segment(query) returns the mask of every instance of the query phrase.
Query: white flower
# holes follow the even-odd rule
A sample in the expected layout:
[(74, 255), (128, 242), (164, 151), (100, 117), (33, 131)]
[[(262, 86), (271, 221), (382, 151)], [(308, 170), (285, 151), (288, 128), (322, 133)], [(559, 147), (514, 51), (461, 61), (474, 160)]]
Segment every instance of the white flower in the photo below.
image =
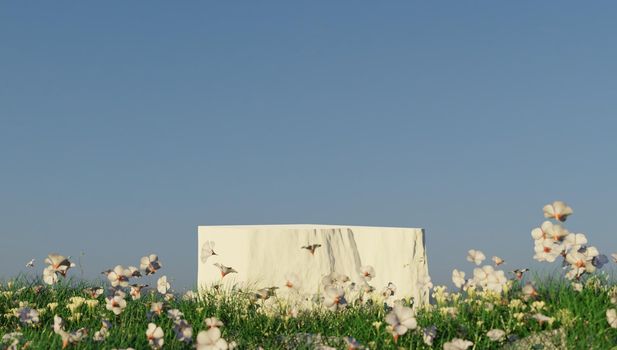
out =
[(581, 233), (576, 234), (572, 233), (569, 233), (565, 238), (563, 242), (565, 251), (566, 250), (578, 250), (584, 245), (588, 243), (588, 241), (585, 235)]
[(209, 328), (218, 327), (216, 328), (221, 327), (224, 325), (222, 321), (218, 320), (218, 318), (214, 317), (209, 317), (211, 318), (206, 318), (204, 321), (205, 325)]
[(286, 279), (285, 286), (288, 288), (295, 291), (299, 290), (299, 289), (301, 285), (301, 281), (297, 274), (295, 273), (288, 273), (286, 274), (285, 275), (285, 281)]
[(476, 265), (480, 265), (486, 258), (484, 254), (481, 251), (472, 249), (468, 251), (467, 260), (467, 261), (475, 263)]
[(164, 306), (163, 302), (152, 302), (151, 305), (150, 311), (152, 314), (161, 315)]
[(33, 309), (29, 307), (23, 307), (18, 310), (18, 312), (20, 321), (24, 324), (30, 325), (34, 324), (39, 323), (39, 312), (35, 309)]
[(389, 282), (387, 286), (384, 289), (382, 293), (382, 295), (386, 298), (393, 296), (395, 293), (397, 288), (396, 285), (393, 284), (395, 283)]
[(43, 279), (46, 284), (51, 285), (52, 285), (58, 282), (58, 277), (52, 266), (47, 266), (43, 271)]
[(414, 316), (411, 308), (397, 304), (395, 304), (392, 310), (385, 317), (385, 322), (389, 324), (392, 328), (392, 332), (395, 342), (396, 342), (399, 336), (405, 334), (409, 330), (414, 330), (417, 326), (417, 322)]
[(540, 239), (535, 241), (534, 248), (535, 254), (533, 258), (538, 261), (554, 262), (556, 258), (560, 255), (563, 250), (563, 246), (557, 242), (549, 239)]
[(434, 339), (435, 338), (437, 333), (437, 329), (435, 325), (432, 325), (428, 327), (423, 329), (422, 333), (423, 335), (423, 339), (424, 343), (432, 347)]
[(612, 255), (611, 253), (611, 256), (614, 262), (617, 263), (617, 253), (613, 253)]
[(342, 274), (335, 271), (334, 271), (329, 274), (322, 277), (322, 284), (324, 287), (334, 285), (341, 285), (349, 281), (351, 279), (346, 275)]
[(237, 273), (237, 271), (231, 267), (226, 266), (219, 263), (212, 264), (220, 269), (221, 277), (222, 278), (224, 278), (227, 274), (232, 273)]
[(175, 321), (177, 321), (181, 319), (184, 315), (179, 309), (171, 309), (167, 311), (167, 316), (171, 319)]
[(433, 288), (433, 284), (431, 280), (431, 276), (427, 275), (424, 274), (419, 276), (416, 284), (418, 288), (418, 289), (423, 290), (426, 288), (430, 289)]
[(126, 306), (126, 301), (120, 296), (111, 296), (106, 298), (106, 309), (112, 311), (115, 315), (119, 315), (123, 310)]
[(185, 320), (179, 319), (174, 322), (174, 331), (178, 340), (182, 342), (190, 343), (192, 340), (193, 331), (191, 326)]
[(495, 266), (498, 266), (506, 262), (505, 261), (505, 260), (497, 256), (493, 256), (492, 259), (493, 263), (494, 261)]
[(375, 271), (373, 267), (368, 265), (360, 267), (359, 271), (361, 276), (364, 280), (368, 282), (369, 281), (373, 278), (375, 277)]
[(48, 265), (49, 264), (53, 271), (65, 277), (67, 272), (70, 268), (75, 266), (75, 264), (70, 262), (67, 257), (61, 255), (55, 254), (49, 254), (45, 261)]
[(129, 277), (142, 277), (140, 270), (137, 267), (133, 266), (128, 266), (128, 270), (131, 272), (131, 276)]
[(553, 223), (549, 221), (542, 222), (541, 228), (536, 228), (532, 230), (531, 235), (534, 240), (545, 239), (551, 239), (555, 241), (561, 241), (570, 233), (566, 229), (561, 226), (557, 224), (553, 224)]
[(161, 276), (157, 281), (157, 289), (160, 294), (166, 294), (170, 287), (170, 285), (167, 281), (167, 277), (165, 276)]
[(465, 283), (465, 273), (464, 271), (460, 271), (456, 269), (454, 269), (452, 273), (452, 280), (454, 284), (457, 288), (461, 288)]
[(120, 265), (117, 265), (114, 269), (107, 274), (107, 277), (113, 287), (119, 286), (123, 287), (127, 287), (129, 283), (129, 278), (133, 276), (131, 270), (127, 269)]
[(530, 283), (528, 282), (522, 289), (523, 296), (527, 299), (530, 298), (538, 296), (538, 293), (534, 286)]
[(556, 201), (551, 204), (545, 205), (543, 208), (545, 218), (552, 218), (562, 222), (566, 220), (568, 216), (572, 214), (573, 210), (567, 204), (562, 201)]
[(487, 282), (486, 289), (497, 293), (501, 293), (508, 280), (505, 276), (505, 275), (504, 271), (500, 270), (496, 270), (498, 271), (493, 271), (488, 277)]
[(504, 331), (500, 329), (492, 329), (487, 332), (487, 336), (493, 341), (501, 341), (505, 339), (505, 331)]
[(545, 322), (551, 324), (554, 322), (554, 318), (553, 317), (549, 317), (540, 313), (537, 313), (531, 316), (531, 317), (536, 320), (541, 324)]
[(206, 263), (208, 258), (214, 255), (219, 255), (214, 252), (213, 247), (214, 249), (215, 243), (212, 241), (206, 241), (202, 246), (201, 252), (201, 256), (200, 258), (202, 263)]
[(141, 296), (141, 292), (143, 288), (148, 287), (148, 285), (135, 284), (131, 284), (133, 285), (130, 285), (130, 294), (133, 300), (141, 299), (140, 298)]
[(606, 317), (609, 324), (611, 328), (617, 328), (617, 313), (616, 309), (608, 309), (606, 312)]
[(140, 263), (140, 268), (145, 271), (146, 275), (147, 275), (153, 274), (162, 267), (162, 265), (158, 259), (158, 256), (155, 254), (150, 254), (149, 256), (145, 256), (141, 258)]
[(212, 327), (205, 331), (200, 331), (197, 336), (196, 341), (196, 350), (224, 350), (228, 349), (228, 345), (225, 339), (221, 338), (221, 333), (219, 327)]
[(146, 332), (146, 336), (148, 340), (148, 342), (153, 349), (161, 349), (164, 343), (164, 333), (161, 327), (160, 327), (153, 323), (149, 323), (148, 328)]
[(443, 343), (443, 350), (465, 350), (474, 344), (470, 341), (457, 338), (453, 338), (450, 342)]
[(330, 311), (335, 311), (339, 308), (344, 307), (347, 303), (344, 297), (345, 295), (344, 289), (340, 287), (330, 286), (326, 286), (323, 293), (324, 297), (324, 304)]

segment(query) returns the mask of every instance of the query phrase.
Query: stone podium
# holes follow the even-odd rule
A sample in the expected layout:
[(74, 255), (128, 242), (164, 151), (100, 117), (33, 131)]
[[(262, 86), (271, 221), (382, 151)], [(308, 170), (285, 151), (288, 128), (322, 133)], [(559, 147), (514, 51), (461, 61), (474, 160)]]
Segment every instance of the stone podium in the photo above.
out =
[[(325, 225), (240, 225), (236, 226), (198, 226), (198, 288), (203, 289), (218, 284), (231, 288), (233, 284), (258, 288), (278, 286), (277, 295), (285, 291), (286, 276), (294, 272), (300, 279), (301, 293), (313, 294), (320, 293), (322, 277), (334, 271), (349, 276), (352, 282), (363, 283), (359, 270), (361, 266), (370, 265), (375, 269), (375, 276), (369, 283), (378, 293), (391, 282), (396, 286), (396, 298), (413, 297), (417, 306), (428, 303), (428, 290), (421, 281), (425, 281), (428, 275), (423, 229), (413, 228), (376, 227)], [(236, 270), (223, 276), (220, 265)], [(210, 242), (214, 243), (212, 249), (216, 255), (208, 255)], [(320, 245), (311, 252), (311, 245)]]

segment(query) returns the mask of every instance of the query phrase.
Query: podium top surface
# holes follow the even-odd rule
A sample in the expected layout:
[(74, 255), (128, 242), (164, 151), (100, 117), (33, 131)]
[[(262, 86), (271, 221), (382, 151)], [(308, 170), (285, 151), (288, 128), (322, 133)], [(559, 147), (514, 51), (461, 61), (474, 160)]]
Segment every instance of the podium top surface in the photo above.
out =
[(348, 229), (368, 229), (391, 230), (424, 230), (421, 228), (406, 227), (374, 226), (365, 226), (343, 225), (314, 224), (313, 224), (266, 224), (262, 225), (199, 225), (198, 228), (203, 229), (253, 229), (265, 229), (269, 228), (276, 229)]

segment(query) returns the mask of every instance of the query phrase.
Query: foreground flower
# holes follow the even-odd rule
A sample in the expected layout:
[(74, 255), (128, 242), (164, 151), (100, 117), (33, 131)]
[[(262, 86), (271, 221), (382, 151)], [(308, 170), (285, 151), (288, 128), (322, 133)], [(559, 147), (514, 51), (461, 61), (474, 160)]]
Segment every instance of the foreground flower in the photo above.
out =
[(111, 297), (106, 298), (106, 309), (113, 312), (116, 316), (122, 313), (127, 304), (125, 300), (120, 296), (115, 296)]
[(107, 277), (113, 287), (121, 286), (122, 287), (127, 287), (129, 283), (129, 278), (132, 277), (132, 271), (120, 265), (117, 265), (114, 269), (107, 274)]
[(368, 282), (369, 281), (373, 278), (375, 277), (375, 271), (373, 267), (368, 265), (360, 267), (359, 271), (361, 276), (364, 280)]
[(466, 282), (465, 277), (465, 273), (464, 271), (460, 271), (456, 269), (454, 269), (452, 273), (452, 280), (454, 284), (457, 288), (461, 288), (465, 283)]
[(143, 288), (148, 287), (148, 285), (134, 284), (130, 285), (131, 289), (130, 290), (130, 294), (133, 300), (136, 300), (141, 298), (141, 292)]
[(54, 272), (59, 274), (65, 277), (67, 272), (70, 268), (75, 266), (75, 264), (70, 262), (67, 257), (57, 254), (49, 254), (45, 261)]
[(566, 221), (567, 217), (573, 213), (572, 207), (567, 206), (566, 202), (560, 201), (555, 201), (551, 204), (545, 205), (543, 208), (544, 216), (547, 218), (552, 218), (562, 222)]
[(385, 322), (389, 324), (392, 328), (392, 332), (394, 339), (395, 344), (399, 336), (405, 334), (408, 330), (417, 328), (417, 322), (414, 316), (411, 308), (396, 304), (394, 306), (392, 311), (388, 313), (385, 317)]
[(468, 251), (467, 260), (467, 261), (475, 263), (476, 265), (480, 265), (486, 258), (483, 252), (476, 250), (472, 249)]
[(608, 309), (606, 312), (606, 317), (609, 324), (611, 328), (617, 328), (617, 313), (616, 309)]
[(422, 332), (423, 338), (424, 343), (430, 346), (432, 346), (437, 333), (437, 329), (435, 325), (431, 325), (430, 327), (424, 328)]
[(222, 321), (219, 320), (215, 317), (209, 317), (211, 318), (206, 318), (204, 321), (204, 323), (208, 328), (221, 327), (224, 325)]
[(500, 329), (492, 329), (488, 331), (486, 335), (493, 341), (501, 341), (505, 339), (505, 331), (504, 331)]
[(443, 346), (443, 350), (465, 350), (469, 348), (471, 346), (473, 346), (473, 342), (466, 340), (458, 338), (454, 338), (449, 342), (444, 343)]
[(222, 278), (224, 278), (227, 274), (232, 273), (237, 273), (237, 271), (231, 267), (225, 266), (219, 263), (212, 264), (220, 269), (221, 277)]
[(200, 331), (197, 336), (196, 341), (196, 350), (224, 350), (228, 349), (228, 345), (226, 340), (221, 337), (221, 330), (217, 327), (212, 327), (205, 331)]
[(86, 328), (81, 328), (73, 332), (67, 332), (62, 329), (57, 333), (61, 336), (62, 342), (62, 349), (64, 349), (70, 344), (75, 344), (83, 340), (87, 337), (88, 331)]
[(22, 308), (18, 310), (19, 318), (20, 322), (27, 325), (30, 325), (39, 323), (39, 312), (36, 310), (29, 307), (22, 307)]
[(212, 241), (206, 241), (202, 246), (200, 260), (201, 258), (202, 263), (206, 263), (209, 257), (215, 255), (219, 255), (215, 253), (213, 249), (215, 245), (216, 244)]
[(188, 343), (192, 342), (192, 338), (193, 332), (192, 328), (188, 322), (182, 319), (177, 319), (179, 320), (174, 321), (174, 331), (177, 339), (182, 342)]
[(293, 291), (298, 291), (301, 285), (301, 281), (299, 277), (296, 273), (289, 273), (285, 274), (285, 286), (288, 288)]
[(161, 327), (160, 327), (153, 323), (149, 323), (147, 331), (146, 330), (146, 335), (148, 342), (153, 349), (159, 349), (163, 347), (164, 341), (163, 336), (164, 338), (164, 333)]
[(343, 288), (331, 286), (326, 286), (323, 293), (324, 299), (324, 306), (331, 311), (335, 311), (340, 308), (344, 307), (348, 303), (345, 299), (345, 293)]
[(165, 276), (161, 276), (157, 281), (157, 291), (161, 294), (166, 294), (170, 287), (170, 285), (167, 281), (167, 277)]
[(162, 267), (162, 265), (159, 260), (157, 255), (155, 254), (150, 254), (149, 256), (145, 256), (141, 258), (140, 263), (140, 268), (145, 271), (145, 274), (148, 275), (153, 274)]

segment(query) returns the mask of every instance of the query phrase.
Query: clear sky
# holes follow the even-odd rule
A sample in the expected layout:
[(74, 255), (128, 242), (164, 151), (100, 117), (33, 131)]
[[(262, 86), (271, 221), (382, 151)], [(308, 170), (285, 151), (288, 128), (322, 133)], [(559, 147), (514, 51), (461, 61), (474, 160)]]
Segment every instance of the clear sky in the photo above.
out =
[(566, 227), (585, 234), (604, 253), (617, 251), (615, 228), (617, 163), (617, 3), (610, 1), (473, 1), (375, 1), (245, 2), (167, 1), (43, 2), (1, 1), (0, 8), (0, 278), (7, 278), (27, 269), (23, 265), (34, 256), (40, 265), (49, 251), (80, 257), (86, 279), (98, 278), (98, 272), (118, 264), (137, 264), (141, 255), (158, 252), (166, 273), (177, 290), (196, 284), (196, 231), (199, 224), (312, 223), (425, 227), (429, 269), (435, 283), (449, 283), (452, 268), (473, 269), (464, 257), (471, 247), (507, 259), (507, 268), (557, 266), (532, 264), (533, 244), (529, 231), (543, 221), (541, 206), (556, 199), (566, 200), (575, 210)]

